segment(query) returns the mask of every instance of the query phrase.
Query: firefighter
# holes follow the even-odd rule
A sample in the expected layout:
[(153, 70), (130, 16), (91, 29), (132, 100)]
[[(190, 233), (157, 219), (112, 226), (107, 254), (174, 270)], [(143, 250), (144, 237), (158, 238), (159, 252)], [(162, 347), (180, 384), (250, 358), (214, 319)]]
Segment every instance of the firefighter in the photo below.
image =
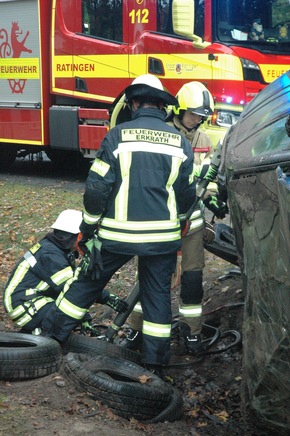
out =
[[(9, 278), (4, 291), (4, 307), (10, 318), (21, 328), (21, 332), (26, 333), (41, 334), (40, 328), (42, 320), (51, 304), (53, 304), (63, 289), (67, 281), (72, 279), (75, 269), (78, 256), (77, 245), (77, 238), (80, 231), (79, 227), (82, 221), (82, 212), (77, 210), (67, 209), (60, 213), (56, 220), (51, 227), (52, 231), (28, 250), (14, 268)], [(85, 317), (86, 321), (85, 326), (90, 329), (89, 321), (90, 317), (86, 312)], [(107, 302), (114, 302), (119, 297), (111, 295)]]
[(143, 331), (144, 336), (142, 362), (156, 372), (164, 365), (168, 364), (170, 351), (171, 311), (170, 285), (172, 273), (175, 269), (177, 253), (181, 244), (181, 234), (179, 213), (187, 210), (195, 197), (195, 184), (193, 180), (193, 153), (190, 143), (174, 128), (165, 123), (166, 114), (164, 106), (177, 104), (175, 97), (165, 91), (158, 77), (148, 74), (137, 77), (125, 90), (126, 100), (132, 114), (132, 120), (118, 125), (109, 131), (104, 139), (88, 174), (84, 196), (84, 208), (81, 229), (83, 237), (79, 244), (85, 252), (84, 260), (69, 287), (51, 308), (42, 325), (49, 335), (63, 342), (77, 321), (95, 300), (115, 272), (123, 265), (135, 256), (139, 257), (138, 270), (141, 295), (140, 299), (144, 314)]
[[(193, 213), (190, 220), (190, 228), (185, 238), (182, 238), (181, 287), (179, 306), (179, 324), (186, 348), (191, 354), (197, 354), (203, 351), (201, 336), (202, 322), (201, 324), (203, 289), (203, 270), (205, 262), (203, 243), (205, 238), (210, 244), (215, 236), (211, 225), (205, 222), (204, 213), (204, 204), (218, 218), (223, 219), (227, 211), (226, 203), (220, 200), (216, 183), (210, 183), (206, 192), (204, 203), (200, 202)], [(167, 117), (167, 122), (174, 127), (188, 139), (194, 149), (194, 175), (197, 182), (205, 175), (208, 169), (213, 151), (213, 146), (208, 136), (203, 132), (199, 128), (208, 117), (213, 114), (214, 105), (212, 96), (205, 86), (199, 82), (191, 82), (182, 86), (176, 95), (178, 103)], [(142, 307), (137, 303), (130, 317), (130, 330), (126, 337), (119, 345), (136, 350), (142, 346)]]

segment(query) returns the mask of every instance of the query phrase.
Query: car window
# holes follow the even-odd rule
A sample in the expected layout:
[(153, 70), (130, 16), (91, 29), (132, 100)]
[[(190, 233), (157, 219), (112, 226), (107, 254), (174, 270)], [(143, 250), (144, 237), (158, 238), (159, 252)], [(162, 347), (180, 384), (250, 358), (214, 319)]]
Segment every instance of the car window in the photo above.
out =
[(254, 171), (270, 166), (275, 166), (285, 164), (290, 162), (290, 138), (287, 134), (285, 127), (285, 123), (290, 112), (290, 71), (285, 73), (276, 80), (270, 84), (249, 103), (247, 105), (236, 123), (232, 127), (226, 136), (225, 141), (226, 148), (224, 154), (228, 168), (232, 168), (236, 171), (243, 171), (247, 168), (253, 168)]
[(254, 143), (252, 149), (252, 155), (254, 156), (266, 154), (270, 152), (276, 152), (280, 150), (282, 151), (290, 148), (290, 139), (286, 133), (285, 126), (285, 118), (277, 120), (274, 124), (269, 125), (262, 130), (259, 134)]

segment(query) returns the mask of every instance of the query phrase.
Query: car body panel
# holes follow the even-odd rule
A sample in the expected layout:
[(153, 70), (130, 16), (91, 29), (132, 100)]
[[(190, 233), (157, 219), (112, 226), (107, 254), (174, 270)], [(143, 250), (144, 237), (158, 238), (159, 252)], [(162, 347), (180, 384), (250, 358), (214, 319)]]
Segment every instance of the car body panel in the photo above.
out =
[(290, 419), (287, 411), (289, 404), (290, 380), (290, 198), (290, 141), (285, 128), (285, 122), (290, 110), (290, 71), (267, 87), (247, 106), (236, 124), (230, 130), (224, 139), (222, 169), (227, 191), (231, 218), (234, 228), (246, 295), (243, 334), (244, 357), (243, 372), (245, 399), (251, 409), (269, 426), (289, 433), (290, 427)]

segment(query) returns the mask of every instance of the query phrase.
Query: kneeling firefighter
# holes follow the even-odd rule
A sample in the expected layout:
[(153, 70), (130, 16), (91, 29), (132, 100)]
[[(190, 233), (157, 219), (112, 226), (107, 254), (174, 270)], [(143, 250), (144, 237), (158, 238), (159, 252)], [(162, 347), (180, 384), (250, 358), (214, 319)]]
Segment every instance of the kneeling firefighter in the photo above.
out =
[[(76, 267), (76, 260), (79, 255), (77, 248), (77, 239), (80, 232), (80, 225), (82, 221), (82, 212), (77, 210), (67, 209), (60, 213), (56, 220), (51, 227), (52, 231), (28, 250), (14, 268), (9, 278), (4, 291), (4, 306), (6, 311), (13, 322), (21, 328), (21, 332), (26, 333), (40, 334), (42, 321), (50, 307), (55, 301), (63, 290), (67, 282), (72, 280)], [(102, 304), (106, 304), (110, 306), (118, 300), (123, 301), (113, 294), (109, 295), (108, 291), (103, 291), (103, 295)], [(86, 319), (86, 326), (89, 327), (88, 321), (90, 318), (87, 312), (84, 318), (80, 319), (80, 323)]]
[[(179, 306), (179, 326), (188, 352), (195, 354), (203, 351), (201, 336), (201, 327), (203, 288), (203, 269), (205, 265), (204, 246), (203, 247), (204, 237), (208, 243), (214, 240), (214, 232), (212, 226), (204, 220), (204, 205), (219, 219), (224, 218), (227, 212), (227, 205), (218, 197), (218, 187), (216, 181), (216, 168), (212, 171), (211, 158), (214, 152), (213, 146), (208, 136), (199, 128), (208, 117), (213, 114), (214, 104), (212, 96), (203, 84), (194, 81), (186, 84), (180, 89), (176, 96), (178, 103), (168, 115), (167, 122), (181, 132), (191, 144), (194, 152), (194, 176), (197, 183), (201, 181), (205, 175), (210, 182), (204, 195), (204, 200), (198, 203), (190, 218), (186, 235), (182, 238), (181, 287)], [(130, 330), (127, 336), (119, 345), (132, 349), (138, 349), (142, 344), (142, 321), (143, 317), (141, 305), (137, 303), (130, 317)], [(180, 216), (181, 221), (184, 216)]]

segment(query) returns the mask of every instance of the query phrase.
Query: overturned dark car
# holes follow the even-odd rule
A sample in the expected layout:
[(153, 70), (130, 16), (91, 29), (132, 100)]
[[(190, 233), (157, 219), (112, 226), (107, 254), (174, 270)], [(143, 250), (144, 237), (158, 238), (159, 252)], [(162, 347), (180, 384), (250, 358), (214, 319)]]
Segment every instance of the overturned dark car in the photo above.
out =
[(243, 335), (244, 352), (243, 373), (244, 399), (246, 407), (264, 423), (283, 434), (290, 434), (290, 415), (289, 411), (290, 395), (290, 205), (290, 136), (290, 75), (289, 71), (269, 85), (248, 104), (237, 122), (228, 132), (224, 140), (222, 151), (221, 180), (227, 190), (230, 213), (235, 235), (246, 296)]

